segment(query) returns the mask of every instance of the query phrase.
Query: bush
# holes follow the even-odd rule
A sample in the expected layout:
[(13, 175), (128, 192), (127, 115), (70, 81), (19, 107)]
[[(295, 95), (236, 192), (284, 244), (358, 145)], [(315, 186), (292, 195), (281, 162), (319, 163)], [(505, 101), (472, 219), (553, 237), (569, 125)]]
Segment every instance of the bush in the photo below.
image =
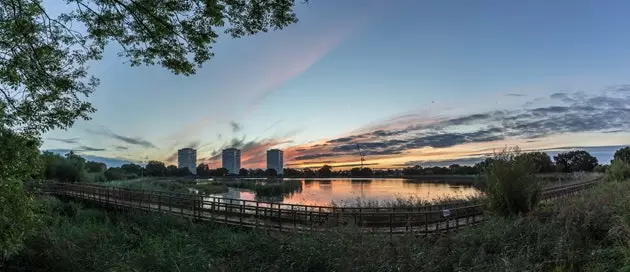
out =
[(20, 180), (12, 179), (7, 180), (0, 180), (0, 263), (4, 260), (9, 258), (20, 251), (24, 246), (23, 241), (31, 232), (35, 226), (36, 222), (36, 217), (33, 211), (34, 207), (34, 203), (31, 197), (25, 194), (23, 184)]
[(629, 179), (630, 179), (630, 163), (625, 161), (626, 160), (619, 159), (615, 159), (608, 168), (606, 172), (606, 177), (608, 180), (619, 181), (623, 181)]
[(516, 159), (520, 152), (517, 147), (512, 149), (506, 149), (499, 153), (495, 154), (493, 162), (484, 168), (481, 180), (481, 187), (487, 194), (489, 208), (496, 213), (503, 216), (510, 216), (530, 212), (539, 202), (542, 189), (541, 183), (534, 173), (533, 165), (528, 160)]
[(107, 181), (107, 179), (104, 173), (105, 172), (85, 172), (82, 181), (88, 183), (99, 183)]

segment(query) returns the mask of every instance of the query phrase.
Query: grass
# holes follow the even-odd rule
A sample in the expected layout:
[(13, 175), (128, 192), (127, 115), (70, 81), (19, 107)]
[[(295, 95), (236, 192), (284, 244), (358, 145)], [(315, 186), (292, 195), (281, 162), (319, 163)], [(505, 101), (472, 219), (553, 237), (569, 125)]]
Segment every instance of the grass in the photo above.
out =
[(475, 226), (445, 236), (439, 235), (426, 237), (378, 235), (363, 233), (350, 226), (323, 233), (305, 233), (299, 234), (258, 231), (241, 231), (207, 223), (197, 224), (178, 218), (153, 214), (133, 214), (125, 215), (87, 208), (73, 203), (63, 203), (52, 197), (39, 198), (40, 225), (37, 233), (27, 239), (27, 247), (20, 255), (9, 262), (9, 266), (39, 271), (628, 271), (630, 267), (630, 208), (630, 182), (609, 182), (600, 185), (578, 196), (560, 199), (553, 203), (542, 204), (537, 211), (524, 215), (504, 218), (493, 217)]
[(111, 187), (154, 191), (174, 192), (179, 193), (190, 193), (189, 186), (177, 181), (156, 179), (150, 178), (138, 178), (140, 179), (114, 181), (110, 181), (99, 183), (98, 184)]
[(336, 207), (346, 207), (369, 208), (402, 208), (413, 209), (434, 206), (446, 206), (453, 207), (461, 205), (473, 205), (479, 203), (483, 200), (483, 194), (475, 195), (462, 198), (458, 197), (446, 197), (433, 200), (427, 200), (417, 196), (412, 196), (404, 197), (399, 195), (393, 200), (381, 200), (383, 201), (358, 198), (353, 201), (345, 202), (336, 202), (332, 201), (330, 205)]
[(191, 186), (193, 187), (190, 187), (199, 191), (204, 194), (218, 194), (227, 192), (229, 190), (227, 185), (224, 184), (220, 182), (211, 181), (213, 182), (209, 182), (199, 183)]

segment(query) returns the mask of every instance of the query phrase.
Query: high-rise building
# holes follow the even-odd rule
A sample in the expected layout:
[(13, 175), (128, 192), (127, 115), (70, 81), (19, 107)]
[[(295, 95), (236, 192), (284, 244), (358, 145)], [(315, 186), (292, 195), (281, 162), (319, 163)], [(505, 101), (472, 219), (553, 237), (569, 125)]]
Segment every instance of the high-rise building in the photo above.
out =
[(222, 167), (227, 169), (229, 174), (239, 174), (239, 173), (241, 166), (241, 152), (239, 149), (233, 148), (227, 148), (229, 149), (224, 149), (222, 152)]
[(191, 148), (184, 148), (179, 150), (178, 151), (178, 168), (188, 168), (189, 170), (192, 174), (196, 174), (196, 163), (197, 157), (196, 150)]
[(267, 169), (274, 169), (278, 175), (282, 175), (283, 173), (283, 151), (281, 150), (276, 149), (272, 149), (267, 151)]

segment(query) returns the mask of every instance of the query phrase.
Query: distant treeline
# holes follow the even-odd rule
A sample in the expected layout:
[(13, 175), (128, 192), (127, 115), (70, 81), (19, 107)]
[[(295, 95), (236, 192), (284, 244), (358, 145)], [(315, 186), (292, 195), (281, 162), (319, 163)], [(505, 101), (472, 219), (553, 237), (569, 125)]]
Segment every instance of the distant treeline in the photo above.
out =
[[(57, 180), (63, 182), (100, 182), (110, 180), (121, 180), (132, 179), (145, 176), (160, 177), (194, 177), (205, 178), (230, 176), (226, 168), (209, 169), (207, 165), (203, 164), (198, 165), (195, 176), (186, 168), (178, 168), (173, 165), (166, 166), (163, 162), (151, 161), (144, 166), (131, 163), (109, 168), (103, 163), (87, 161), (82, 157), (71, 152), (64, 156), (44, 151), (41, 155), (43, 167), (37, 176), (32, 178)], [(464, 166), (456, 164), (445, 167), (424, 167), (417, 165), (400, 169), (389, 169), (353, 168), (349, 170), (334, 170), (332, 166), (327, 165), (314, 169), (308, 168), (300, 169), (288, 168), (284, 169), (283, 177), (298, 178), (363, 177), (396, 177), (430, 175), (475, 175), (480, 173), (489, 165), (493, 163), (493, 158), (488, 158), (472, 166)], [(558, 154), (552, 158), (546, 152), (530, 152), (517, 154), (516, 159), (528, 161), (534, 168), (537, 173), (568, 172), (605, 172), (609, 165), (601, 165), (596, 158), (586, 151), (577, 150)], [(239, 171), (238, 177), (277, 177), (278, 175), (274, 169), (243, 169)], [(614, 158), (630, 162), (630, 146), (615, 151)]]

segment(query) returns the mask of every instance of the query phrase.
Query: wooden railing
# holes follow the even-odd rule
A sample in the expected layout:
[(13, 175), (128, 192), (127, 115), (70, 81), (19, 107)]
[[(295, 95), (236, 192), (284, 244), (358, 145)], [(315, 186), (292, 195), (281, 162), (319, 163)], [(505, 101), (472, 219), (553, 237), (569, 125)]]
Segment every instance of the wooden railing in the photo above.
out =
[[(342, 225), (351, 224), (370, 231), (396, 233), (410, 232), (425, 233), (447, 231), (478, 222), (483, 220), (483, 203), (460, 202), (451, 207), (447, 208), (442, 205), (435, 205), (417, 208), (342, 207), (287, 204), (203, 196), (196, 194), (186, 194), (128, 189), (102, 186), (61, 183), (51, 183), (43, 186), (43, 191), (50, 194), (72, 198), (78, 200), (95, 202), (103, 206), (121, 209), (136, 209), (174, 214), (195, 219), (253, 228), (261, 228), (285, 231), (312, 231), (323, 230)], [(547, 188), (542, 193), (543, 201), (577, 193), (594, 186), (598, 181), (592, 181), (567, 186)]]

